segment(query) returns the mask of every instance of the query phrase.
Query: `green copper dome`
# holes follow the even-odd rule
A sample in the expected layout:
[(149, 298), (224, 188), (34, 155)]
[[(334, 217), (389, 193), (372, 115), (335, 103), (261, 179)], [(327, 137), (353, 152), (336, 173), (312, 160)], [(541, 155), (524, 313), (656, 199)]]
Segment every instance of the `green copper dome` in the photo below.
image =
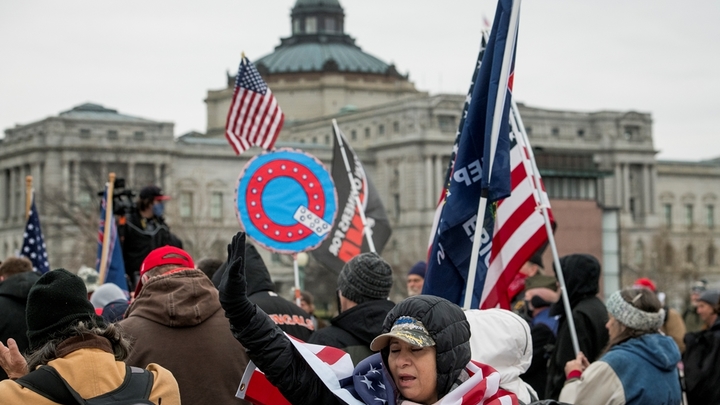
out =
[(344, 12), (338, 0), (297, 0), (291, 12), (292, 33), (290, 37), (281, 39), (281, 43), (274, 52), (255, 61), (258, 71), (264, 76), (275, 74), (313, 72), (338, 72), (389, 75), (402, 77), (394, 67), (371, 55), (364, 52), (355, 44), (355, 40), (344, 32)]

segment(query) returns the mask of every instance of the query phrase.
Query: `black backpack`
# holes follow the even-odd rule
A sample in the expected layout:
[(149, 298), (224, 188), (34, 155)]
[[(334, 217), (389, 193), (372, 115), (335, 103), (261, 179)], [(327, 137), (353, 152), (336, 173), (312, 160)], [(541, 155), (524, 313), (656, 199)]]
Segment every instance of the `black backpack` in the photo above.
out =
[(38, 369), (16, 380), (17, 383), (56, 403), (66, 405), (152, 405), (149, 399), (153, 384), (153, 374), (149, 371), (135, 367), (126, 366), (126, 375), (122, 384), (116, 389), (105, 394), (89, 399), (83, 399), (52, 366), (43, 366)]

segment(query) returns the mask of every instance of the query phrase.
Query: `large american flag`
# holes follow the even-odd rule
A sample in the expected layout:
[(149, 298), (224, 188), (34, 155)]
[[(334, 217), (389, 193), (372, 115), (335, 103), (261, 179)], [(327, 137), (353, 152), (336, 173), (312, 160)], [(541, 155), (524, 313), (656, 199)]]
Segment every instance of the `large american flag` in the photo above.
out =
[[(395, 401), (392, 378), (382, 364), (381, 355), (377, 353), (363, 360), (355, 368), (348, 353), (336, 348), (305, 343), (286, 334), (292, 342), (295, 348), (334, 394), (344, 402), (350, 405), (396, 405)], [(517, 396), (500, 388), (500, 374), (490, 366), (471, 361), (465, 368), (469, 378), (441, 399), (435, 405), (518, 405)], [(253, 362), (249, 362), (236, 396), (258, 405), (290, 405), (275, 386), (269, 383), (262, 372), (256, 368)], [(406, 403), (402, 400), (399, 405)]]
[(228, 113), (225, 134), (228, 141), (238, 155), (254, 145), (271, 150), (282, 128), (284, 121), (284, 116), (274, 96), (252, 63), (243, 55), (236, 78), (233, 99)]
[[(105, 278), (101, 283), (112, 283), (117, 285), (128, 295), (128, 285), (125, 276), (125, 270), (124, 263), (120, 241), (118, 237), (117, 227), (113, 216), (111, 214), (111, 222), (108, 234), (109, 238), (109, 247), (105, 265)], [(105, 227), (106, 225), (105, 221), (107, 206), (107, 197), (109, 184), (106, 184), (104, 193), (102, 197), (99, 218), (98, 241), (98, 247), (96, 263), (96, 269), (100, 274), (101, 266), (103, 241), (106, 233)]]
[(23, 236), (23, 244), (21, 250), (20, 255), (28, 258), (32, 263), (34, 271), (43, 274), (49, 271), (49, 265), (47, 252), (40, 225), (39, 217), (35, 202), (33, 195), (29, 214)]

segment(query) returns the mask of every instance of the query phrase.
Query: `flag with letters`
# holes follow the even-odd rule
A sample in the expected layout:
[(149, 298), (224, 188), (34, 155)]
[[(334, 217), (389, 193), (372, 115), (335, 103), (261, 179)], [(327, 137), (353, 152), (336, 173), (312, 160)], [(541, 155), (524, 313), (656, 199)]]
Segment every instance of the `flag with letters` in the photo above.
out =
[(39, 219), (39, 215), (36, 206), (33, 192), (31, 205), (23, 236), (23, 244), (21, 249), (20, 256), (24, 256), (32, 262), (33, 270), (41, 274), (50, 271), (47, 251), (42, 232)]
[[(396, 405), (396, 395), (392, 378), (382, 363), (379, 352), (363, 360), (354, 369), (349, 354), (339, 349), (330, 347), (305, 343), (288, 336), (292, 342), (295, 349), (308, 364), (329, 390), (345, 403), (351, 405), (381, 404)], [(519, 405), (516, 395), (499, 388), (501, 375), (490, 366), (472, 361), (465, 368), (468, 378), (435, 404), (440, 405)], [(289, 405), (290, 403), (253, 363), (249, 362), (240, 384), (236, 396), (257, 405)]]
[[(346, 262), (359, 254), (371, 251), (364, 233), (370, 233), (377, 253), (381, 253), (392, 232), (387, 215), (379, 194), (365, 171), (361, 161), (347, 141), (342, 131), (338, 130), (333, 126), (335, 137), (331, 174), (336, 188), (338, 200), (338, 213), (329, 235), (318, 248), (312, 251), (313, 257), (338, 274)], [(359, 209), (362, 209), (366, 218), (367, 226), (364, 230)], [(352, 183), (346, 166), (341, 147), (351, 169)], [(357, 204), (358, 197), (361, 205)]]
[(271, 91), (251, 61), (243, 56), (237, 72), (233, 96), (227, 118), (225, 137), (238, 155), (253, 146), (259, 146), (266, 150), (272, 149), (284, 123), (284, 115)]
[(100, 272), (102, 256), (102, 248), (105, 235), (105, 228), (109, 225), (108, 237), (110, 238), (109, 247), (106, 264), (106, 276), (102, 283), (112, 283), (117, 285), (128, 295), (128, 285), (125, 276), (125, 272), (124, 261), (116, 224), (112, 215), (110, 224), (105, 223), (107, 204), (108, 186), (106, 183), (105, 191), (102, 198), (101, 203), (98, 236), (98, 247), (96, 263), (96, 271)]
[[(423, 293), (441, 296), (459, 305), (463, 305), (469, 271), (476, 271), (471, 308), (479, 308), (481, 301), (491, 257), (492, 243), (498, 206), (497, 202), (511, 194), (510, 127), (510, 116), (519, 3), (512, 0), (499, 0), (492, 29), (468, 100), (467, 110), (456, 148), (456, 154), (436, 227), (433, 232)], [(477, 268), (469, 269), (474, 237), (481, 237)], [(479, 201), (482, 194), (488, 199), (487, 208), (479, 222), (477, 217)]]

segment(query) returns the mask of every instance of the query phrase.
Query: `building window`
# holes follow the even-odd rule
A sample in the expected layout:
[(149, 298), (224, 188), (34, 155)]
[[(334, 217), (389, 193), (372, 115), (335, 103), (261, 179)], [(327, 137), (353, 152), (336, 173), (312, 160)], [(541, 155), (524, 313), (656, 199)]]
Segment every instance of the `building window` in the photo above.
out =
[(527, 136), (531, 136), (532, 134), (532, 127), (528, 127), (530, 126), (526, 127), (525, 129)]
[(351, 133), (351, 139), (353, 140), (357, 140), (357, 132), (356, 130), (352, 130)]
[(635, 260), (635, 265), (640, 266), (642, 266), (644, 259), (644, 246), (642, 241), (638, 239), (635, 249), (635, 255), (634, 262)]
[(145, 133), (142, 131), (135, 131), (134, 134), (134, 139), (137, 141), (143, 141), (145, 138)]
[(86, 190), (79, 190), (77, 194), (77, 204), (81, 207), (85, 208), (89, 208), (92, 204), (92, 197), (90, 192)]
[(394, 121), (396, 122), (393, 122), (393, 132), (395, 133), (399, 133), (400, 131), (400, 126), (398, 121)]
[(707, 227), (711, 229), (714, 228), (714, 206), (712, 205), (707, 205), (706, 208), (706, 213)]
[(672, 226), (672, 204), (667, 203), (663, 205), (665, 206), (664, 207), (665, 225), (669, 228), (673, 227)]
[(91, 134), (91, 133), (90, 129), (80, 129), (80, 138), (86, 139), (90, 138)]
[(456, 132), (457, 128), (457, 123), (456, 125), (455, 117), (450, 115), (438, 115), (438, 124), (441, 132)]
[(326, 18), (325, 21), (325, 31), (328, 32), (332, 33), (336, 32), (336, 20), (333, 18)]
[(552, 135), (555, 136), (559, 136), (560, 133), (559, 128), (555, 127), (554, 126), (551, 130)]
[(627, 141), (637, 141), (641, 140), (640, 133), (640, 127), (638, 126), (633, 125), (629, 125), (624, 127), (624, 130), (623, 135)]
[(694, 263), (694, 248), (692, 245), (688, 245), (686, 248), (686, 262), (689, 263)]
[(585, 130), (583, 129), (578, 129), (577, 132), (577, 136), (580, 137), (584, 137), (585, 133)]
[(193, 213), (192, 205), (192, 201), (193, 195), (191, 192), (181, 192), (179, 196), (179, 202), (180, 218), (191, 218)]
[(325, 144), (330, 144), (330, 137), (329, 135), (325, 135)]
[(317, 21), (316, 17), (307, 17), (305, 21), (305, 33), (310, 34), (318, 33), (317, 32)]
[(665, 246), (665, 262), (666, 266), (672, 266), (674, 262), (674, 250), (671, 244), (667, 243)]
[(686, 224), (689, 228), (693, 226), (693, 205), (691, 204), (686, 204), (685, 207), (685, 212)]
[(293, 33), (296, 34), (301, 32), (301, 28), (300, 21), (299, 19), (295, 19), (294, 21), (293, 19)]
[(280, 254), (281, 253), (273, 252), (271, 254), (271, 262), (274, 263), (280, 263), (282, 262), (282, 258)]
[(365, 128), (365, 138), (370, 138), (371, 132), (369, 127)]
[(222, 205), (223, 199), (223, 194), (220, 192), (214, 192), (211, 194), (210, 209), (210, 215), (212, 219), (217, 220), (222, 219), (223, 203)]
[(117, 140), (118, 138), (118, 134), (117, 130), (108, 130), (107, 135), (109, 140)]
[(715, 257), (716, 253), (716, 248), (712, 244), (708, 247), (707, 252), (707, 265), (710, 266), (714, 266), (716, 265), (716, 261)]
[(385, 128), (383, 124), (380, 124), (378, 128), (378, 134), (380, 135), (384, 135), (385, 133)]
[(312, 138), (312, 142), (313, 144), (317, 144), (317, 137), (315, 136), (313, 137)]

